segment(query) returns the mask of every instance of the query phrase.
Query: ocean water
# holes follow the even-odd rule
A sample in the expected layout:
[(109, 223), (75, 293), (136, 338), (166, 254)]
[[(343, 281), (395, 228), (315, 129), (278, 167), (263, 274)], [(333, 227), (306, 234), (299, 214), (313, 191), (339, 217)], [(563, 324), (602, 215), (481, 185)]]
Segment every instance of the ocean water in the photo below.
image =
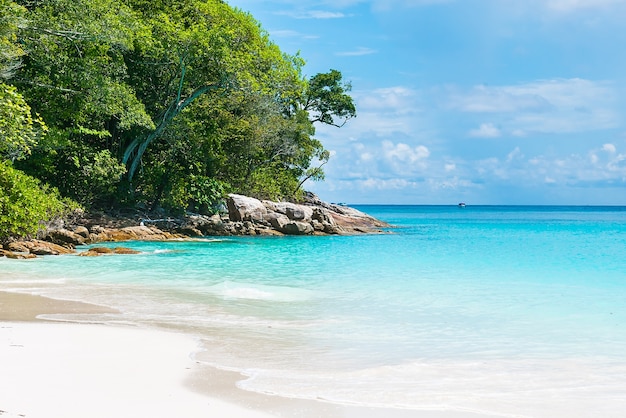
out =
[(129, 242), (122, 245), (143, 251), (141, 255), (107, 256), (95, 258), (64, 256), (25, 261), (0, 259), (0, 289), (90, 302), (117, 308), (120, 314), (53, 317), (60, 320), (99, 321), (180, 329), (201, 338), (203, 350), (195, 355), (200, 362), (245, 374), (238, 384), (242, 389), (294, 398), (316, 399), (345, 404), (422, 410), (479, 412), (501, 417), (623, 417), (626, 410), (626, 207), (404, 206), (359, 206), (358, 208), (396, 226), (383, 235), (309, 237), (232, 237), (182, 242)]

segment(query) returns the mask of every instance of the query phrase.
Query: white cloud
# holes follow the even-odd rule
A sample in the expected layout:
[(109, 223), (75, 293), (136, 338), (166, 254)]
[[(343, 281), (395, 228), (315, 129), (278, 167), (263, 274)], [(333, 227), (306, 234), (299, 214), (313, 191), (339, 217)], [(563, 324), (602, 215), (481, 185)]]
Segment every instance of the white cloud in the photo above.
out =
[(583, 9), (602, 8), (619, 4), (625, 4), (626, 1), (622, 0), (547, 0), (546, 4), (548, 8), (558, 12), (571, 12)]
[(395, 113), (406, 113), (407, 110), (415, 109), (417, 93), (413, 90), (399, 85), (394, 87), (376, 89), (370, 92), (360, 93), (356, 95), (357, 104), (359, 109), (372, 110), (380, 111), (385, 110)]
[(468, 134), (472, 137), (487, 138), (496, 138), (501, 136), (501, 132), (494, 124), (490, 123), (482, 123), (478, 129), (471, 130)]
[(399, 8), (411, 8), (434, 5), (437, 4), (443, 4), (452, 2), (454, 0), (372, 0), (372, 9), (375, 11), (385, 11), (396, 10)]
[(385, 158), (391, 161), (397, 161), (403, 163), (407, 163), (414, 164), (429, 157), (430, 153), (427, 147), (421, 145), (413, 147), (403, 143), (394, 144), (392, 141), (383, 141), (383, 151)]
[(506, 158), (507, 163), (509, 163), (517, 159), (523, 159), (524, 157), (519, 147), (517, 147), (507, 155), (507, 160)]
[(341, 56), (362, 56), (374, 54), (378, 53), (378, 51), (370, 48), (362, 47), (360, 47), (355, 50), (351, 51), (338, 52), (334, 55)]
[(383, 141), (382, 146), (382, 150), (384, 158), (389, 164), (389, 168), (393, 173), (403, 175), (409, 176), (426, 168), (426, 161), (430, 155), (430, 151), (424, 145), (420, 145), (413, 147), (407, 144), (401, 142), (396, 144), (390, 141)]
[(357, 182), (358, 187), (367, 189), (386, 190), (397, 190), (410, 188), (417, 187), (418, 183), (402, 178), (383, 179), (377, 178), (369, 178)]
[(616, 153), (616, 149), (615, 145), (608, 143), (603, 145), (602, 150), (612, 154)]
[(597, 82), (576, 78), (572, 79), (562, 79), (544, 80), (525, 84), (508, 86), (477, 86), (467, 92), (460, 92), (450, 89), (448, 104), (450, 109), (468, 113), (488, 113), (497, 115), (503, 120), (499, 123), (515, 136), (526, 136), (528, 132), (565, 133), (614, 128), (620, 124), (620, 115), (616, 108), (616, 95), (611, 84), (606, 82)]
[(296, 19), (338, 19), (347, 17), (347, 15), (341, 12), (330, 11), (322, 10), (299, 10), (295, 11), (279, 11), (274, 14), (287, 16)]

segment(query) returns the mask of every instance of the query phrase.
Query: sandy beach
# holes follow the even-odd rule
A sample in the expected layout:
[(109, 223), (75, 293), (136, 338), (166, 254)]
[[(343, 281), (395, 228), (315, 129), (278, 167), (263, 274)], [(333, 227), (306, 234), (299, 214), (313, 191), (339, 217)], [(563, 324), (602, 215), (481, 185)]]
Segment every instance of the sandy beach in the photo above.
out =
[(37, 314), (59, 312), (101, 312), (104, 308), (75, 302), (57, 301), (36, 296), (3, 293), (0, 303), (0, 417), (53, 418), (94, 417), (204, 417), (209, 416), (262, 418), (270, 415), (197, 393), (189, 389), (186, 384), (197, 367), (191, 356), (198, 346), (193, 338), (178, 333), (92, 324), (57, 323), (33, 320)]
[(421, 411), (345, 406), (313, 401), (289, 399), (244, 391), (236, 388), (236, 382), (243, 378), (240, 374), (208, 368), (193, 360), (193, 355), (198, 349), (197, 341), (191, 336), (169, 331), (131, 327), (49, 321), (38, 319), (38, 315), (60, 313), (105, 313), (109, 308), (77, 302), (56, 300), (34, 295), (0, 292), (0, 410), (1, 418), (128, 418), (147, 417), (160, 418), (183, 417), (257, 418), (280, 417), (404, 418), (413, 417), (454, 418), (481, 417), (477, 414), (439, 411)]

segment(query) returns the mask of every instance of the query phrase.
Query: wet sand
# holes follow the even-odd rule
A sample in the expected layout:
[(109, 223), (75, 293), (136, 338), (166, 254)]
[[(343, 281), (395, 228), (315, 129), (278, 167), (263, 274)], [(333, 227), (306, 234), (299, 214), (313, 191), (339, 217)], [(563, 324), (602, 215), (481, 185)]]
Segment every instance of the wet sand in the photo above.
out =
[(58, 322), (39, 319), (40, 314), (87, 314), (116, 312), (108, 308), (79, 302), (57, 300), (34, 295), (0, 292), (0, 402), (0, 415), (4, 418), (100, 418), (175, 417), (266, 418), (270, 417), (301, 418), (479, 418), (482, 414), (439, 411), (416, 411), (387, 408), (371, 408), (339, 405), (311, 400), (298, 400), (260, 394), (237, 389), (236, 384), (243, 377), (237, 373), (219, 370), (197, 363), (193, 355), (198, 349), (198, 343), (193, 337), (180, 333), (127, 326)]

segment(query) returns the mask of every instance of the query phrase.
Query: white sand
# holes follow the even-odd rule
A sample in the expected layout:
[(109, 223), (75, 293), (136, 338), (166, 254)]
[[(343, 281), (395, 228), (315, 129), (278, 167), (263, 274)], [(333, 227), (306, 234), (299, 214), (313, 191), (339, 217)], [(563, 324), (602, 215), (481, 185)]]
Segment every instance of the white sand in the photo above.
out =
[(227, 417), (248, 418), (266, 418), (272, 416), (214, 398), (195, 393), (185, 387), (184, 382), (198, 366), (191, 357), (197, 346), (193, 339), (184, 335), (159, 331), (98, 325), (22, 322), (0, 322), (0, 417), (53, 418), (138, 418), (142, 417), (161, 418)]

